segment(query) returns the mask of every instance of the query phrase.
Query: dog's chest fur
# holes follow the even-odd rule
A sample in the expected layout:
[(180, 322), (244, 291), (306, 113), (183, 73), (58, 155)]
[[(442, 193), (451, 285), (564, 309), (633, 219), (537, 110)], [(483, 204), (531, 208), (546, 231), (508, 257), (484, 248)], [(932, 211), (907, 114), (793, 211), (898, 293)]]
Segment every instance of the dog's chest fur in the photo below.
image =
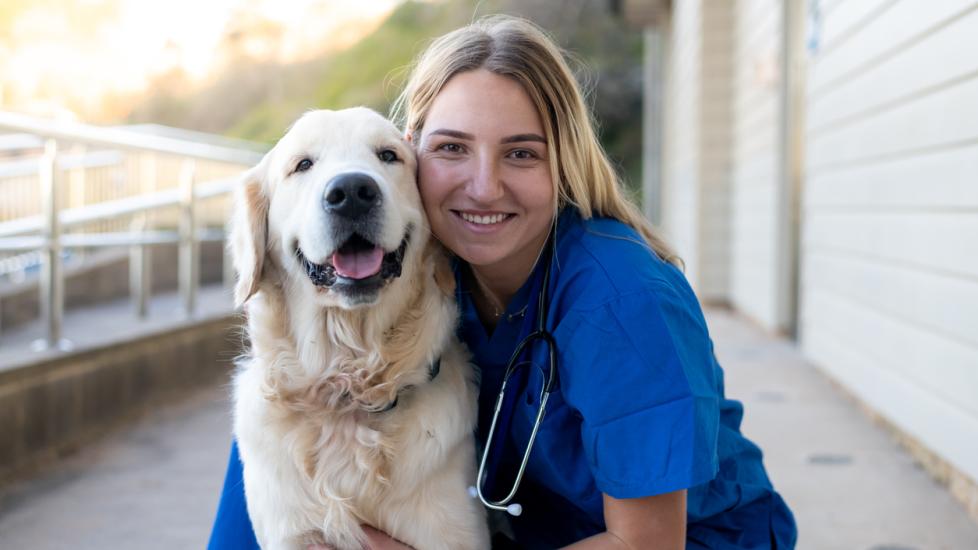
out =
[[(322, 317), (299, 319), (279, 288), (267, 288), (249, 304), (249, 331), (252, 341), (251, 357), (244, 363), (236, 381), (238, 408), (237, 423), (243, 426), (260, 426), (267, 434), (250, 433), (293, 465), (296, 481), (307, 489), (309, 501), (347, 500), (360, 520), (372, 524), (374, 520), (355, 503), (360, 500), (372, 503), (398, 497), (398, 489), (410, 489), (427, 476), (426, 465), (444, 464), (445, 457), (464, 441), (474, 418), (474, 386), (462, 347), (451, 338), (456, 313), (454, 303), (439, 292), (419, 292), (383, 334), (365, 334), (348, 319)], [(430, 378), (430, 366), (435, 359), (441, 363), (439, 376)], [(385, 411), (395, 399), (398, 405)], [(417, 342), (428, 342), (427, 350)], [(291, 326), (281, 320), (292, 319)], [(268, 434), (276, 434), (273, 442)]]

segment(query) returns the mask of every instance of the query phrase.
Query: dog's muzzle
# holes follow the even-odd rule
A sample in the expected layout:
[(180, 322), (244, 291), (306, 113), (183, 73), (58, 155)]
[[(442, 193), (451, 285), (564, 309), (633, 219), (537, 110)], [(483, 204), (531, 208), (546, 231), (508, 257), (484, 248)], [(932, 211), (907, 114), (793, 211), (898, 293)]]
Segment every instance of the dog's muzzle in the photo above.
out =
[(379, 289), (388, 281), (400, 276), (403, 259), (413, 227), (409, 224), (398, 248), (392, 251), (385, 250), (377, 244), (382, 233), (383, 205), (383, 194), (377, 182), (369, 175), (359, 172), (348, 172), (337, 175), (327, 182), (322, 199), (322, 206), (327, 218), (327, 229), (329, 242), (342, 243), (320, 263), (314, 263), (305, 257), (297, 243), (294, 252), (313, 284), (318, 287), (331, 288), (353, 297), (367, 295)]
[(339, 247), (331, 256), (328, 262), (321, 264), (313, 263), (306, 258), (298, 246), (295, 250), (296, 255), (314, 285), (327, 288), (335, 286), (364, 287), (380, 285), (389, 280), (400, 276), (404, 256), (410, 237), (412, 228), (409, 226), (401, 243), (395, 251), (385, 252), (378, 246), (358, 234), (354, 234)]

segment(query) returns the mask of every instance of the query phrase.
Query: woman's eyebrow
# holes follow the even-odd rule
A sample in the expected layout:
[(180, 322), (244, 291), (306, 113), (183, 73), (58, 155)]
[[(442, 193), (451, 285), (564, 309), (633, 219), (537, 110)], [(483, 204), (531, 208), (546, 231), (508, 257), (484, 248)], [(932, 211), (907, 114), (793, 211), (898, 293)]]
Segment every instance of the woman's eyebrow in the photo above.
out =
[(529, 134), (519, 134), (503, 138), (500, 143), (504, 144), (530, 141), (531, 142), (539, 142), (544, 144), (548, 143), (545, 138), (537, 134), (527, 133)]
[(455, 130), (447, 129), (438, 129), (433, 131), (428, 134), (430, 136), (435, 135), (439, 135), (457, 138), (458, 139), (468, 140), (470, 141), (474, 140), (474, 136), (471, 134)]

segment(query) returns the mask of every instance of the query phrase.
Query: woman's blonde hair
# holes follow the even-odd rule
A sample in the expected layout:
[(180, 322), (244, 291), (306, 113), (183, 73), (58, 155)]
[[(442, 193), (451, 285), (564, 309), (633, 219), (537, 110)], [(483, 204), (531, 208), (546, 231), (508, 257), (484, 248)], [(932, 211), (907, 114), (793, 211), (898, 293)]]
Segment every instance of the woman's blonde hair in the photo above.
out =
[(550, 165), (556, 191), (557, 206), (574, 205), (585, 219), (595, 215), (616, 218), (637, 230), (660, 258), (678, 265), (679, 259), (663, 240), (659, 238), (638, 208), (625, 197), (620, 180), (596, 136), (590, 110), (586, 105), (579, 86), (558, 46), (542, 29), (527, 20), (511, 16), (496, 15), (484, 18), (436, 39), (417, 59), (405, 88), (393, 106), (392, 117), (404, 126), (405, 131), (419, 137), (435, 98), (448, 81), (458, 73), (480, 69), (511, 78), (520, 83), (528, 94), (540, 115), (548, 145)]

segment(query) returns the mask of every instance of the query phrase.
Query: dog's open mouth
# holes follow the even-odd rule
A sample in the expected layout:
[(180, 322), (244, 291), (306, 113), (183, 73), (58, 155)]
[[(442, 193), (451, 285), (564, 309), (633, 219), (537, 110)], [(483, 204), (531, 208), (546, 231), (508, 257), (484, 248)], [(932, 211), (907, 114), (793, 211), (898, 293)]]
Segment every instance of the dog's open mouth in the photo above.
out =
[(358, 234), (354, 234), (329, 256), (329, 260), (322, 264), (313, 263), (306, 258), (299, 247), (294, 248), (296, 255), (314, 285), (327, 288), (338, 284), (355, 286), (374, 285), (400, 276), (403, 259), (410, 235), (409, 230), (397, 249), (389, 252)]

